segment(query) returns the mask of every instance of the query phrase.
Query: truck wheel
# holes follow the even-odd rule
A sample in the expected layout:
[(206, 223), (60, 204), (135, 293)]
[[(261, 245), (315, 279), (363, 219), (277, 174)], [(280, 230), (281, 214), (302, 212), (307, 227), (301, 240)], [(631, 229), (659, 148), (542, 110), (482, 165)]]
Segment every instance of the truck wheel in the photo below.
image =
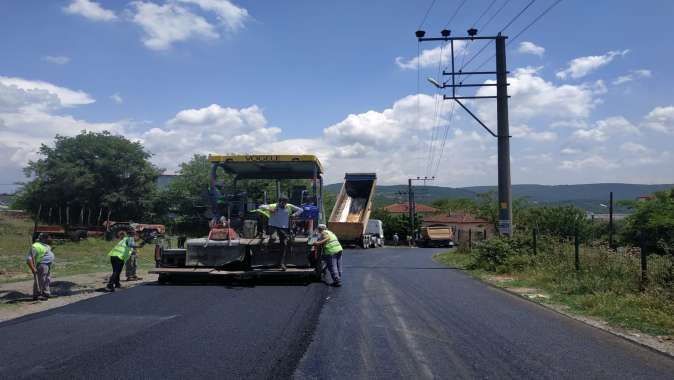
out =
[(87, 237), (87, 231), (85, 230), (77, 230), (70, 233), (70, 237), (71, 241), (75, 242), (79, 242), (80, 240), (88, 238)]
[(111, 228), (109, 232), (111, 239), (121, 239), (124, 233), (128, 234), (132, 228), (128, 225), (124, 224), (116, 224), (111, 227)]
[(160, 273), (158, 276), (158, 284), (163, 285), (164, 285), (169, 282), (169, 274), (164, 273)]

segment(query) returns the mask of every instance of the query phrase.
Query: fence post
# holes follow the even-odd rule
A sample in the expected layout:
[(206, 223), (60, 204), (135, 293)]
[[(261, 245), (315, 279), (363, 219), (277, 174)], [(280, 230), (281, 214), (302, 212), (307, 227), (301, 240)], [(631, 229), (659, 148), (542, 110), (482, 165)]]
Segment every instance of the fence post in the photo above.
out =
[(533, 254), (536, 255), (537, 255), (537, 229), (535, 228), (534, 227), (532, 231), (533, 233)]
[(472, 229), (469, 228), (468, 233), (468, 241), (469, 251), (472, 251)]
[(578, 271), (580, 270), (579, 249), (580, 247), (579, 238), (579, 233), (577, 227), (575, 230), (574, 242), (575, 262), (575, 270)]
[(642, 232), (640, 239), (640, 250), (641, 274), (640, 289), (643, 291), (646, 287), (648, 279), (647, 266), (647, 251), (645, 247), (645, 240)]

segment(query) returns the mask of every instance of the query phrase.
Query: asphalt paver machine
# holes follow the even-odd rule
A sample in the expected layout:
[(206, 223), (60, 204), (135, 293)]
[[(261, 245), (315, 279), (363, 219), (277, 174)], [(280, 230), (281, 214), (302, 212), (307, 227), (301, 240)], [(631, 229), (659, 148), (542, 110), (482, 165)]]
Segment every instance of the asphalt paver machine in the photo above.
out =
[[(163, 283), (181, 276), (231, 276), (248, 277), (271, 276), (304, 276), (316, 279), (320, 278), (320, 252), (309, 243), (316, 238), (316, 228), (319, 223), (325, 223), (323, 203), (323, 169), (319, 160), (314, 155), (211, 155), (207, 158), (211, 164), (209, 193), (210, 205), (213, 221), (226, 220), (227, 237), (214, 240), (203, 238), (187, 239), (183, 248), (170, 248), (160, 245), (155, 248), (156, 267), (149, 272), (159, 274), (159, 282)], [(291, 234), (290, 243), (286, 250), (285, 271), (280, 268), (282, 247), (276, 234), (270, 235), (266, 227), (266, 219), (257, 208), (262, 204), (275, 203), (282, 194), (290, 197), (290, 203), (303, 209), (302, 215), (291, 219), (290, 228)]]

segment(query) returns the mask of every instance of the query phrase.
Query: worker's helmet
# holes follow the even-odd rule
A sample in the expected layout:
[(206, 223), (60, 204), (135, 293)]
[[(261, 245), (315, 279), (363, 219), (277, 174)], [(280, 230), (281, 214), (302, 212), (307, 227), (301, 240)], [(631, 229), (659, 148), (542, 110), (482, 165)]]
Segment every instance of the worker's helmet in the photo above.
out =
[(45, 242), (49, 240), (50, 240), (50, 238), (48, 234), (44, 233), (39, 233), (38, 238), (37, 236), (37, 241), (41, 242)]
[(327, 229), (327, 226), (324, 224), (318, 224), (318, 228), (319, 230), (323, 230)]

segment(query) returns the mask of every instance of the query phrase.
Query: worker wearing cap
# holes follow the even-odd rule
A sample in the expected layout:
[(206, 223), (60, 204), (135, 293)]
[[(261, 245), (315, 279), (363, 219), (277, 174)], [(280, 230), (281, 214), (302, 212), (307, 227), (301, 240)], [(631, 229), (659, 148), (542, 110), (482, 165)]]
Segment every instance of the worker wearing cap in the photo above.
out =
[(282, 270), (286, 270), (285, 261), (287, 253), (287, 248), (289, 243), (290, 231), (290, 217), (296, 217), (302, 214), (303, 209), (289, 203), (287, 197), (281, 196), (276, 204), (260, 205), (259, 210), (268, 217), (269, 232), (270, 237), (275, 231), (278, 236), (282, 251), (280, 267)]
[(26, 257), (27, 264), (31, 271), (34, 277), (33, 294), (33, 300), (46, 299), (50, 298), (50, 271), (54, 261), (54, 255), (49, 244), (51, 244), (51, 239), (48, 234), (40, 233), (36, 241), (31, 246)]
[(108, 254), (110, 258), (112, 267), (112, 272), (105, 290), (113, 293), (115, 289), (121, 287), (120, 280), (120, 276), (125, 263), (129, 258), (134, 249), (142, 247), (145, 243), (144, 241), (138, 246), (134, 241), (134, 237), (138, 234), (133, 230), (129, 232), (129, 236), (123, 233), (123, 237), (113, 248)]
[(341, 286), (341, 278), (342, 274), (341, 265), (341, 261), (343, 249), (335, 234), (329, 230), (325, 224), (318, 224), (318, 230), (320, 234), (320, 239), (313, 244), (318, 245), (323, 245), (323, 259), (326, 263), (332, 279), (332, 284), (337, 287)]

